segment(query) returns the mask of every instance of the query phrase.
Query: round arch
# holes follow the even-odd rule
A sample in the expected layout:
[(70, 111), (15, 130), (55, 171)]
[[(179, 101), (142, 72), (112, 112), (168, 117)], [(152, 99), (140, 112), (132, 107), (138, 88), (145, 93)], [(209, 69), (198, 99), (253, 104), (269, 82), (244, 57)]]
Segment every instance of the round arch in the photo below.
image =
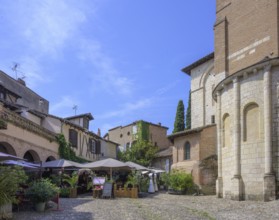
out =
[(39, 157), (38, 153), (33, 150), (29, 150), (24, 154), (23, 158), (30, 162), (36, 162), (40, 161), (40, 157)]
[(51, 156), (49, 156), (46, 160), (46, 162), (56, 160), (55, 157)]
[(0, 142), (0, 152), (5, 153), (12, 155), (17, 156), (16, 153), (15, 149), (10, 144), (6, 142)]
[(200, 77), (199, 88), (204, 87), (206, 80), (207, 79), (209, 75), (213, 74), (214, 66), (215, 65), (211, 64), (202, 75), (201, 79)]

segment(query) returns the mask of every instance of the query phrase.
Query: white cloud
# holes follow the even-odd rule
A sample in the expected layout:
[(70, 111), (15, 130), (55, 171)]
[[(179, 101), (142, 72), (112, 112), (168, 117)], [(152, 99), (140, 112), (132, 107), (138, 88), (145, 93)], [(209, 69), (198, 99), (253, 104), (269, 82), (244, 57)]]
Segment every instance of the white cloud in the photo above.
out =
[(115, 117), (121, 117), (126, 115), (131, 114), (135, 111), (146, 108), (147, 107), (151, 105), (151, 101), (153, 100), (146, 98), (148, 99), (143, 99), (135, 102), (133, 103), (128, 103), (124, 104), (122, 108), (117, 110), (108, 112), (101, 115), (97, 115), (96, 118), (101, 119), (105, 119)]
[(26, 10), (25, 20), (23, 18), (23, 24), (22, 31), (23, 35), (29, 43), (32, 49), (37, 51), (37, 53), (48, 54), (56, 56), (59, 52), (66, 44), (69, 39), (73, 37), (79, 33), (79, 27), (82, 23), (86, 21), (86, 15), (74, 5), (68, 4), (68, 1), (56, 0), (49, 0), (45, 1), (30, 1), (32, 2)]
[(95, 85), (93, 86), (95, 87), (98, 85), (104, 90), (109, 93), (113, 94), (117, 93), (123, 95), (129, 95), (132, 93), (133, 81), (119, 73), (118, 69), (114, 65), (113, 59), (106, 55), (102, 48), (101, 42), (94, 40), (84, 39), (81, 41), (80, 50), (78, 55), (79, 59), (89, 62), (96, 68), (97, 72), (91, 75)]

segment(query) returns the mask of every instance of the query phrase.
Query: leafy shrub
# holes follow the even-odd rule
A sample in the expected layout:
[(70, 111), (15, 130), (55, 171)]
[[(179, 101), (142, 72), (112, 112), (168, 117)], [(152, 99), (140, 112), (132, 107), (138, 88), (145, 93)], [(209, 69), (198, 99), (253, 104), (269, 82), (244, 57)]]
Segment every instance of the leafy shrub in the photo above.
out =
[(75, 172), (77, 171), (73, 172), (71, 176), (66, 174), (63, 174), (63, 181), (68, 183), (70, 186), (70, 188), (77, 188), (79, 176), (77, 172)]
[(60, 188), (60, 196), (66, 198), (68, 198), (70, 194), (70, 188)]
[(21, 167), (13, 166), (15, 167), (0, 166), (0, 206), (3, 205), (8, 204), (12, 202), (17, 204), (16, 193), (19, 189), (19, 185), (25, 183), (27, 179), (27, 177), (25, 173)]
[(149, 184), (149, 178), (147, 177), (142, 176), (140, 179), (139, 185), (141, 193), (142, 192), (148, 192)]
[(37, 203), (50, 201), (49, 200), (52, 198), (59, 192), (59, 188), (57, 187), (53, 184), (51, 182), (49, 179), (42, 179), (35, 182), (28, 188), (26, 193), (29, 198), (34, 202)]
[(193, 185), (193, 180), (191, 174), (186, 173), (182, 171), (174, 170), (170, 173), (169, 180), (169, 185), (172, 189), (180, 191), (183, 191), (188, 190), (193, 188), (194, 184)]
[(164, 173), (160, 174), (160, 179), (161, 183), (162, 183), (169, 188), (177, 191), (181, 191), (186, 192), (184, 191), (191, 192), (192, 192), (194, 187), (193, 179), (192, 178), (191, 174), (186, 173), (182, 171), (177, 170), (173, 170), (169, 173)]

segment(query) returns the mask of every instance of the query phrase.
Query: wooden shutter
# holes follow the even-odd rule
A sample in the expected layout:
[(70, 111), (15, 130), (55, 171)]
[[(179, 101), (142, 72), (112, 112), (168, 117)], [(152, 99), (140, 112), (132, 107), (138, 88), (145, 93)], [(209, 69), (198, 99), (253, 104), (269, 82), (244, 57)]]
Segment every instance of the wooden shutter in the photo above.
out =
[(77, 136), (77, 131), (73, 129), (70, 129), (69, 132), (69, 141), (72, 147), (78, 148), (76, 147), (78, 147), (77, 144), (78, 134)]
[(101, 144), (100, 140), (97, 140), (96, 143), (96, 152), (95, 153), (97, 154), (101, 154)]

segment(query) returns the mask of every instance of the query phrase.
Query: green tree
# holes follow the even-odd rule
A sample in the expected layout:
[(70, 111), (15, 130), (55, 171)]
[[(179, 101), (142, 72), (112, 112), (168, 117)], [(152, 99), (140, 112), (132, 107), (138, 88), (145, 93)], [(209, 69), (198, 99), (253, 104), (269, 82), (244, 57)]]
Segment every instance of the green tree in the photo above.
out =
[(156, 153), (158, 150), (158, 148), (157, 147), (152, 145), (150, 142), (143, 140), (138, 140), (129, 148), (124, 152), (118, 152), (118, 159), (119, 159), (125, 162), (127, 161), (131, 161), (142, 165), (145, 166), (149, 166), (154, 158)]
[(184, 104), (182, 100), (179, 100), (177, 108), (175, 120), (174, 124), (174, 128), (173, 133), (180, 132), (178, 131), (183, 131), (185, 128), (185, 117), (184, 108)]
[(191, 129), (191, 89), (189, 92), (188, 105), (186, 115), (186, 129)]

